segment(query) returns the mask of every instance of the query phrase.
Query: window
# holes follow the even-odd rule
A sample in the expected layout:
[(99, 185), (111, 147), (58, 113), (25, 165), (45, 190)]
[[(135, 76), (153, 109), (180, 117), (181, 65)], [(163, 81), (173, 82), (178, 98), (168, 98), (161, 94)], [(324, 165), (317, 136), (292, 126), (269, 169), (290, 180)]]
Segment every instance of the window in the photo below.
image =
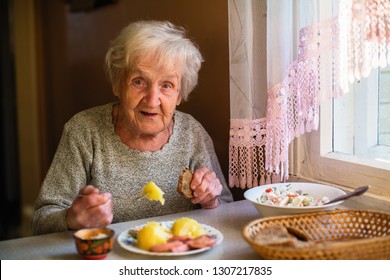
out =
[[(390, 149), (390, 66), (380, 70), (380, 76), (379, 83), (380, 87), (379, 102), (379, 126), (378, 124), (379, 130), (379, 145), (386, 146)], [(390, 157), (390, 153), (386, 155)]]
[[(290, 155), (290, 174), (295, 174), (302, 179), (327, 183), (351, 189), (367, 184), (371, 185), (371, 189), (366, 195), (372, 199), (371, 205), (376, 205), (378, 197), (381, 201), (378, 207), (382, 209), (389, 209), (390, 201), (390, 67), (376, 71), (372, 71), (370, 76), (357, 81), (351, 88), (351, 92), (342, 97), (321, 103), (320, 112), (320, 124), (318, 130), (305, 134), (298, 138), (291, 144)], [(321, 18), (326, 19), (330, 14), (337, 15), (337, 1), (325, 1), (324, 6), (321, 10)]]
[(373, 71), (369, 77), (360, 80), (354, 83), (352, 90), (353, 94), (348, 94), (342, 97), (333, 100), (333, 152), (337, 152), (349, 155), (353, 155), (360, 158), (381, 161), (390, 165), (390, 71), (390, 67)]
[[(368, 184), (372, 186), (369, 194), (374, 199), (380, 198), (383, 202), (382, 210), (390, 205), (390, 161), (389, 157), (390, 147), (388, 143), (389, 131), (389, 99), (388, 72), (388, 68), (380, 71), (374, 71), (370, 77), (362, 79), (354, 84), (352, 91), (344, 96), (321, 104), (320, 126), (318, 130), (304, 135), (294, 141), (291, 155), (293, 159), (290, 173), (296, 174), (301, 178), (353, 188)], [(374, 91), (377, 98), (369, 97)]]

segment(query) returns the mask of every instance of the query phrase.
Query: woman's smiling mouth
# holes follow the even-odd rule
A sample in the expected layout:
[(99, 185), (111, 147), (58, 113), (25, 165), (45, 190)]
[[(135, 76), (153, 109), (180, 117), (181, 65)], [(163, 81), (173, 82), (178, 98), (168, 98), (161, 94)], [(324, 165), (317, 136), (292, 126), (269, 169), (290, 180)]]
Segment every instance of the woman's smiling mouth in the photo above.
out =
[(154, 117), (158, 115), (158, 113), (150, 113), (152, 112), (141, 111), (141, 114), (145, 116), (146, 117)]

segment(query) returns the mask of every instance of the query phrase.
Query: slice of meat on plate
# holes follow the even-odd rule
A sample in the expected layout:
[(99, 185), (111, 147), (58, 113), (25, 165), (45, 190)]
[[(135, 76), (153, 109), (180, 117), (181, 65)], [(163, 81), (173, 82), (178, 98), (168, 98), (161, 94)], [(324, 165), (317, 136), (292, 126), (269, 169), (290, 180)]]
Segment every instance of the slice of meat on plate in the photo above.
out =
[(196, 249), (204, 248), (207, 247), (211, 247), (215, 245), (217, 241), (217, 240), (206, 234), (207, 235), (202, 235), (198, 237), (187, 241), (186, 244), (188, 244), (191, 248)]
[(163, 244), (159, 244), (151, 247), (150, 250), (152, 252), (171, 252), (175, 247), (179, 247), (187, 244), (179, 240), (175, 240), (175, 241), (168, 242)]

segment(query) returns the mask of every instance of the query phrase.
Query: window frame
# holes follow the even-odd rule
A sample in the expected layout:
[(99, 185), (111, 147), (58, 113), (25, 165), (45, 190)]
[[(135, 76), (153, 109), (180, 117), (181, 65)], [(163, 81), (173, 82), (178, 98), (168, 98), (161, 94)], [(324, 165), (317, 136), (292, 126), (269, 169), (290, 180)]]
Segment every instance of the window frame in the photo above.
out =
[(367, 77), (354, 82), (350, 88), (351, 92), (337, 98), (333, 99), (333, 130), (334, 134), (333, 141), (333, 150), (342, 153), (360, 156), (361, 157), (370, 157), (373, 151), (373, 147), (378, 146), (378, 129), (379, 89), (379, 70), (373, 70), (371, 74)]
[(302, 178), (312, 181), (322, 182), (345, 187), (347, 190), (354, 189), (363, 185), (371, 185), (368, 195), (374, 198), (387, 201), (385, 202), (390, 204), (390, 167), (388, 163), (367, 159), (362, 159), (354, 156), (333, 152), (332, 141), (332, 126), (333, 112), (332, 99), (321, 104), (320, 111), (320, 122), (319, 129), (310, 133), (307, 133), (296, 139), (292, 144), (292, 151), (289, 155), (293, 157), (290, 173)]

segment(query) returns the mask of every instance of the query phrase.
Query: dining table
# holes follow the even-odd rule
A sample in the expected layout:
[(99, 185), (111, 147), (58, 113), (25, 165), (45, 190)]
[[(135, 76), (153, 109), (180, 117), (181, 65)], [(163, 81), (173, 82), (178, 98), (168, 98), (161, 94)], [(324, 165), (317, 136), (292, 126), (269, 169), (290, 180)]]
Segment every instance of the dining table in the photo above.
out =
[[(194, 254), (186, 254), (177, 256), (173, 255), (168, 257), (169, 259), (200, 260), (252, 260), (259, 259), (259, 256), (245, 240), (242, 233), (243, 229), (249, 222), (260, 218), (259, 213), (253, 204), (246, 199), (222, 204), (218, 207), (213, 209), (201, 209), (150, 218), (129, 221), (111, 224), (107, 227), (115, 230), (115, 239), (113, 247), (106, 257), (107, 260), (135, 260), (166, 259), (167, 257), (163, 256), (144, 254), (128, 250), (118, 242), (118, 236), (131, 229), (151, 221), (161, 222), (172, 221), (182, 217), (186, 217), (194, 219), (201, 224), (207, 225), (219, 231), (223, 237), (221, 242), (207, 250)], [(60, 232), (19, 238), (10, 240), (0, 241), (0, 260), (78, 260), (83, 258), (77, 252), (73, 235), (73, 231)], [(360, 208), (365, 206), (361, 203), (362, 199), (358, 197), (343, 202), (340, 208)]]

